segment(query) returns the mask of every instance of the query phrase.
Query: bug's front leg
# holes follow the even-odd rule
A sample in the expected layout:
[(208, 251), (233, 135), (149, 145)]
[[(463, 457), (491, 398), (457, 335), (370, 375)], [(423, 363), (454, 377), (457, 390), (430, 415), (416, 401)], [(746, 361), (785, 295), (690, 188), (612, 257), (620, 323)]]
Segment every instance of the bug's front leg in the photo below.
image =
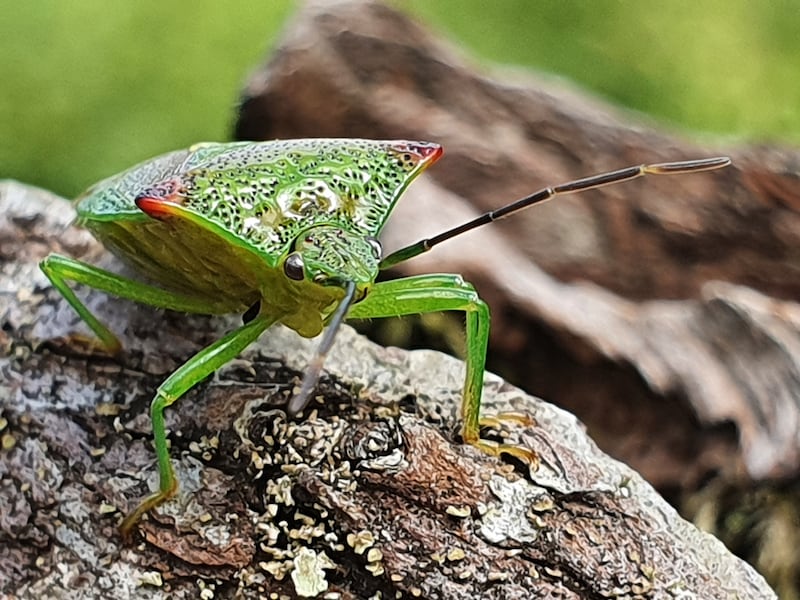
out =
[(520, 414), (503, 414), (483, 419), (479, 416), (489, 333), (489, 308), (478, 295), (473, 286), (457, 275), (445, 274), (432, 274), (379, 283), (375, 285), (365, 299), (352, 307), (348, 314), (349, 318), (368, 318), (398, 316), (455, 310), (466, 312), (466, 335), (467, 345), (466, 376), (461, 409), (463, 423), (462, 436), (464, 441), (491, 455), (510, 454), (532, 464), (538, 464), (538, 457), (532, 450), (517, 446), (498, 444), (480, 438), (480, 425), (495, 425), (499, 422), (509, 420), (525, 424), (532, 424), (532, 420)]
[(164, 416), (164, 409), (173, 403), (195, 385), (216, 370), (237, 356), (262, 333), (278, 319), (275, 315), (260, 313), (255, 319), (229, 333), (221, 339), (199, 352), (177, 370), (159, 387), (151, 405), (151, 413), (154, 441), (159, 470), (159, 489), (145, 499), (131, 512), (125, 518), (119, 526), (123, 537), (129, 537), (134, 527), (143, 514), (165, 502), (177, 492), (178, 484), (171, 465)]

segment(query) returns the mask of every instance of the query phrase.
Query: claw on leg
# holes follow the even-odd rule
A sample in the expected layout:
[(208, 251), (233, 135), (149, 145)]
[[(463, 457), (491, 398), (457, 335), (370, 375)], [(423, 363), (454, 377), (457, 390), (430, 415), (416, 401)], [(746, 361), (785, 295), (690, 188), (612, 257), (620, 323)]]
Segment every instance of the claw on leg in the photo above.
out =
[(490, 440), (479, 439), (474, 441), (467, 442), (485, 453), (490, 455), (499, 457), (504, 454), (515, 457), (525, 463), (534, 471), (538, 468), (540, 461), (538, 454), (534, 451), (526, 447), (508, 444), (499, 444)]
[(144, 514), (154, 508), (162, 504), (171, 498), (176, 494), (178, 487), (177, 479), (173, 479), (172, 486), (165, 490), (160, 490), (147, 497), (132, 511), (125, 517), (119, 527), (123, 539), (127, 541), (130, 540), (132, 532), (139, 521)]
[(514, 423), (526, 427), (531, 427), (536, 425), (535, 420), (527, 414), (512, 412), (507, 412), (492, 416), (484, 416), (479, 419), (479, 425), (482, 427), (499, 427), (508, 422)]
[[(489, 455), (499, 457), (504, 454), (515, 457), (528, 465), (535, 471), (538, 467), (540, 460), (536, 452), (531, 449), (519, 445), (503, 444), (481, 438), (479, 431), (472, 433), (465, 430), (463, 434), (464, 441)], [(535, 425), (534, 419), (522, 413), (507, 412), (492, 416), (482, 417), (478, 420), (480, 427), (500, 427), (509, 422), (526, 427)]]
[[(118, 357), (122, 352), (122, 346), (118, 341), (114, 346), (110, 346), (102, 340), (94, 336), (89, 336), (78, 333), (71, 333), (61, 339), (69, 345), (71, 350), (75, 351), (87, 356), (94, 356), (99, 355), (113, 357)], [(53, 340), (58, 342), (61, 340)]]

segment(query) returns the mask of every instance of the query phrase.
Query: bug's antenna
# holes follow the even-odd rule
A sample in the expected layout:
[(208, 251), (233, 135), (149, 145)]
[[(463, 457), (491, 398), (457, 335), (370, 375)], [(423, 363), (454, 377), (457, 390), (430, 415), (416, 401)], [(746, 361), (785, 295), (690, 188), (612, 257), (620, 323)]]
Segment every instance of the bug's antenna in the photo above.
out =
[(304, 409), (310, 401), (311, 394), (320, 376), (325, 359), (332, 346), (339, 328), (355, 296), (356, 284), (352, 281), (345, 284), (345, 295), (334, 313), (319, 345), (307, 368), (298, 394), (291, 399), (288, 406), (288, 412), (293, 415)]
[(495, 210), (487, 212), (461, 225), (445, 231), (431, 238), (425, 239), (394, 252), (381, 261), (380, 268), (384, 269), (414, 257), (427, 251), (436, 245), (471, 230), (495, 221), (533, 205), (549, 200), (556, 196), (580, 192), (634, 179), (646, 175), (667, 175), (714, 170), (731, 165), (731, 160), (727, 157), (715, 157), (713, 158), (633, 166), (576, 180), (552, 187), (548, 187)]

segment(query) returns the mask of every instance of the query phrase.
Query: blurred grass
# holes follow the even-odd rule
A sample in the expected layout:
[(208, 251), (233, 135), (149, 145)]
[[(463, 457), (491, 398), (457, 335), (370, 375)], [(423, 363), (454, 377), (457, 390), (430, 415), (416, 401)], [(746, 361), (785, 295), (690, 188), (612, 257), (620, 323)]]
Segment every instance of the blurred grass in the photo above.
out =
[[(97, 180), (154, 154), (202, 140), (228, 139), (238, 92), (250, 69), (261, 62), (293, 7), (289, 0), (171, 3), (148, 0), (118, 3), (96, 0), (4, 2), (0, 33), (0, 178), (13, 177), (71, 196)], [(528, 65), (574, 79), (611, 99), (687, 129), (744, 137), (800, 142), (800, 35), (800, 13), (796, 0), (751, 3), (746, 0), (676, 0), (660, 3), (505, 0), (491, 4), (482, 0), (409, 0), (395, 2), (459, 41), (487, 61)]]

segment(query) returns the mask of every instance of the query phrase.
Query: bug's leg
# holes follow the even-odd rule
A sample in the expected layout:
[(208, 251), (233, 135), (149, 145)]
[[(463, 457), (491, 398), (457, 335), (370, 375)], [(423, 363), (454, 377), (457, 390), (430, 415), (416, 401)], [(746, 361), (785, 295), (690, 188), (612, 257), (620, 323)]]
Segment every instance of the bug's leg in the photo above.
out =
[(109, 352), (118, 353), (121, 349), (120, 343), (115, 335), (93, 315), (83, 302), (79, 299), (67, 283), (69, 281), (84, 285), (120, 297), (161, 308), (171, 309), (184, 312), (205, 313), (212, 312), (208, 303), (174, 293), (121, 276), (77, 260), (55, 254), (51, 254), (40, 262), (40, 268), (56, 288), (101, 341)]
[(131, 512), (125, 517), (120, 526), (123, 537), (128, 537), (135, 525), (144, 513), (166, 501), (176, 493), (178, 484), (173, 471), (170, 460), (164, 416), (164, 409), (173, 403), (195, 385), (238, 355), (262, 333), (277, 320), (277, 316), (259, 313), (255, 318), (199, 352), (172, 374), (158, 389), (151, 405), (151, 413), (154, 441), (159, 470), (159, 490), (146, 498)]
[[(443, 274), (417, 276), (376, 284), (364, 300), (352, 306), (348, 314), (348, 318), (372, 318), (455, 310), (466, 312), (466, 333), (467, 347), (466, 376), (461, 409), (463, 423), (462, 436), (464, 441), (492, 455), (509, 454), (533, 464), (539, 462), (536, 454), (530, 449), (509, 445), (500, 445), (480, 438), (480, 406), (489, 333), (489, 309), (472, 286), (457, 275)], [(501, 420), (507, 420), (503, 414), (486, 420), (486, 424), (495, 424)], [(507, 415), (511, 420), (529, 422), (519, 415)]]

